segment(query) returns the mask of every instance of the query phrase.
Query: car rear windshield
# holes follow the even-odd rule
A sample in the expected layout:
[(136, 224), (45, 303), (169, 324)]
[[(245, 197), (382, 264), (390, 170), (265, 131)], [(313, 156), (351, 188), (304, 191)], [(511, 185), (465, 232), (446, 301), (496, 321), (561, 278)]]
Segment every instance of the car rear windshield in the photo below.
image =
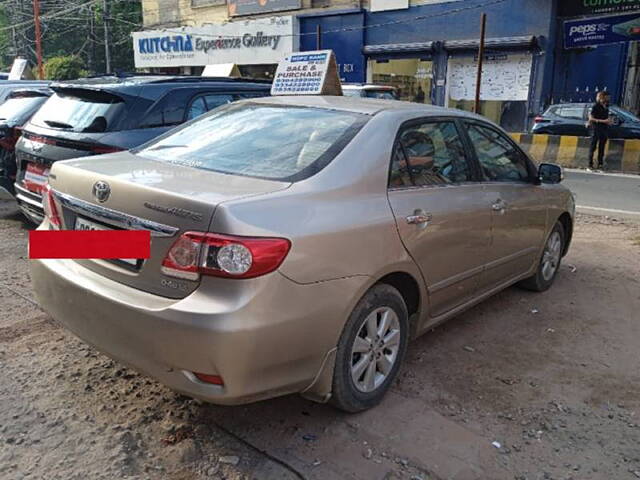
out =
[(31, 122), (35, 125), (48, 128), (77, 132), (101, 132), (117, 130), (117, 126), (125, 109), (125, 103), (120, 97), (106, 92), (78, 89), (69, 89), (56, 92), (42, 107), (34, 116)]
[(47, 98), (43, 96), (25, 96), (23, 97), (18, 97), (10, 98), (1, 105), (0, 106), (0, 121), (18, 121), (26, 114), (33, 111), (39, 105), (43, 103)]
[(324, 109), (243, 103), (224, 106), (161, 137), (134, 153), (151, 159), (224, 173), (285, 181), (296, 181), (309, 177), (323, 168), (347, 145), (368, 119), (367, 115)]

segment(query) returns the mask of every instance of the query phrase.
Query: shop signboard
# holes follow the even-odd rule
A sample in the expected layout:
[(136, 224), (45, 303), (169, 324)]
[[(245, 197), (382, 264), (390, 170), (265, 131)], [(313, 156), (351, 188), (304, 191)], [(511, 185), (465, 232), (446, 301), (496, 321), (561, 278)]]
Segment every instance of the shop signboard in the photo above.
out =
[(301, 0), (228, 0), (227, 4), (229, 16), (236, 16), (261, 14), (279, 11), (294, 10), (301, 8)]
[[(530, 86), (532, 62), (532, 55), (525, 53), (497, 55), (484, 61), (481, 91), (481, 99), (491, 101), (524, 101), (528, 99)], [(449, 60), (448, 73), (448, 82), (449, 97), (453, 100), (475, 100), (477, 70), (478, 66), (477, 58), (471, 57), (454, 57)]]
[(562, 0), (559, 4), (559, 15), (563, 17), (572, 17), (616, 13), (627, 13), (635, 11), (640, 11), (640, 0)]
[(341, 95), (342, 93), (335, 56), (331, 50), (314, 51), (295, 53), (285, 58), (278, 64), (271, 90), (271, 95)]
[(564, 26), (564, 42), (567, 49), (590, 47), (599, 45), (640, 40), (640, 14), (634, 14), (630, 15), (625, 15), (601, 17), (577, 20), (565, 21)]
[(295, 22), (292, 16), (275, 17), (208, 25), (201, 27), (180, 27), (138, 32), (133, 33), (134, 58), (136, 68), (194, 66), (200, 66), (231, 63), (243, 65), (248, 64), (276, 64), (285, 56), (298, 49), (295, 43)]

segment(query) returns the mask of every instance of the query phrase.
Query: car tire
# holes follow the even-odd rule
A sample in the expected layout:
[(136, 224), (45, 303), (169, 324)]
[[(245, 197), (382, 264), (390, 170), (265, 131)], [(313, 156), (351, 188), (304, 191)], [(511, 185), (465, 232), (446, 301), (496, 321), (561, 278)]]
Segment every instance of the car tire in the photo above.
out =
[(359, 302), (350, 316), (344, 328), (338, 344), (333, 379), (331, 403), (336, 407), (347, 412), (357, 412), (371, 408), (380, 402), (396, 376), (406, 353), (409, 335), (409, 324), (407, 307), (403, 298), (396, 288), (386, 284), (377, 284), (368, 291)]
[(565, 233), (562, 225), (558, 220), (546, 240), (543, 252), (534, 275), (520, 282), (519, 286), (525, 289), (538, 292), (542, 292), (547, 290), (551, 287), (560, 268), (562, 258), (565, 244)]

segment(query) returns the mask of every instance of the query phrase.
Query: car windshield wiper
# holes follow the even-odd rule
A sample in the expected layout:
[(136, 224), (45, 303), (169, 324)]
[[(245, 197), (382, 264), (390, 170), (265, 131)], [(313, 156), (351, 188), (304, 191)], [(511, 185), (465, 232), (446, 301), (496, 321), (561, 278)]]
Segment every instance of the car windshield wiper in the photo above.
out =
[(56, 128), (71, 129), (73, 128), (73, 126), (69, 124), (52, 120), (44, 120), (44, 121), (48, 126)]

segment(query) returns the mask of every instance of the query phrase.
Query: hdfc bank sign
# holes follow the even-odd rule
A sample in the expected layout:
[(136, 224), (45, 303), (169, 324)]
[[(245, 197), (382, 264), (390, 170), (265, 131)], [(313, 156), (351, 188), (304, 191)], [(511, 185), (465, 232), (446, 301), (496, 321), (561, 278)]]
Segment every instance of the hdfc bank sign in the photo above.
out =
[(200, 27), (186, 28), (175, 28), (158, 31), (135, 32), (133, 35), (135, 66), (139, 68), (157, 67), (200, 66), (228, 63), (245, 64), (262, 64), (277, 63), (283, 57), (297, 49), (294, 17), (286, 16)]

